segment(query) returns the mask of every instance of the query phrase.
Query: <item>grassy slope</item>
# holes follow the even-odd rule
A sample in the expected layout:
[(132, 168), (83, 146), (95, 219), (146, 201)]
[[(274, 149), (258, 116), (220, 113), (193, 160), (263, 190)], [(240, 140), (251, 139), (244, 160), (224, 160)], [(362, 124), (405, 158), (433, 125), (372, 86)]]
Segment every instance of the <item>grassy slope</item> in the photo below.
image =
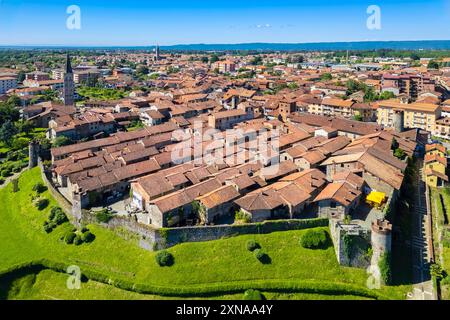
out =
[[(175, 265), (169, 268), (159, 268), (155, 262), (153, 253), (141, 249), (134, 243), (125, 240), (110, 231), (97, 226), (89, 226), (97, 238), (93, 243), (79, 246), (67, 245), (60, 239), (71, 226), (67, 223), (57, 228), (50, 234), (45, 233), (42, 226), (52, 205), (56, 204), (47, 192), (43, 195), (50, 199), (50, 206), (40, 213), (31, 203), (32, 186), (40, 179), (40, 171), (36, 168), (23, 174), (19, 182), (20, 192), (13, 194), (11, 184), (0, 191), (0, 250), (1, 254), (0, 271), (18, 263), (44, 258), (76, 264), (83, 269), (83, 265), (88, 265), (102, 272), (128, 278), (133, 281), (165, 285), (182, 285), (258, 279), (295, 279), (324, 281), (356, 284), (365, 287), (367, 277), (364, 270), (342, 267), (338, 265), (332, 247), (325, 250), (308, 250), (300, 247), (298, 241), (303, 231), (294, 231), (273, 233), (269, 235), (250, 235), (202, 243), (184, 243), (169, 249), (175, 255)], [(245, 247), (247, 239), (256, 239), (272, 259), (272, 264), (262, 266)], [(384, 293), (396, 298), (402, 298), (409, 287), (383, 288)]]
[[(434, 232), (433, 236), (435, 243), (436, 250), (438, 248), (438, 233), (443, 231), (441, 229), (445, 228), (444, 223), (444, 215), (448, 215), (448, 211), (450, 208), (450, 194), (443, 189), (432, 189), (431, 193), (431, 197), (433, 213), (433, 224)], [(443, 268), (446, 272), (450, 272), (450, 248), (445, 246), (442, 247)], [(442, 298), (446, 300), (450, 299), (450, 285), (443, 283), (441, 285), (442, 294)], [(439, 194), (441, 194), (443, 198), (444, 203), (446, 212), (444, 212), (444, 208), (441, 203), (439, 198)], [(439, 226), (439, 230), (436, 230), (436, 219)], [(435, 251), (439, 254), (439, 250)]]
[[(176, 297), (165, 297), (154, 295), (141, 294), (123, 290), (104, 284), (93, 281), (89, 281), (82, 283), (79, 290), (73, 290), (67, 289), (66, 283), (67, 279), (66, 275), (49, 270), (44, 270), (36, 276), (32, 275), (26, 276), (15, 281), (9, 297), (11, 299), (51, 300), (128, 300), (181, 299)], [(351, 300), (362, 299), (359, 297), (345, 295), (341, 296), (336, 296), (313, 294), (293, 293), (289, 294), (264, 292), (265, 297), (270, 300), (274, 299), (283, 300), (329, 300), (340, 299)], [(243, 294), (233, 294), (220, 296), (210, 297), (210, 299), (233, 300), (237, 300), (242, 299)]]

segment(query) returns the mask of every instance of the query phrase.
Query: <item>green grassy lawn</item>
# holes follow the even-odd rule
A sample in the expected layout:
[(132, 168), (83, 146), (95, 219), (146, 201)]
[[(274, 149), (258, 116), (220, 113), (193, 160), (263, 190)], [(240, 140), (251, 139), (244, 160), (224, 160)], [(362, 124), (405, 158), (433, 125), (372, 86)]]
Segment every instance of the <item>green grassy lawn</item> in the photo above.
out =
[[(450, 273), (450, 232), (448, 224), (450, 205), (450, 190), (447, 188), (431, 189), (431, 196), (433, 215), (433, 239), (435, 243), (436, 253), (437, 255), (436, 260), (440, 262), (441, 254), (443, 263), (442, 267), (447, 273)], [(441, 294), (443, 300), (450, 300), (450, 280), (448, 278), (441, 282)], [(442, 234), (442, 252), (440, 252), (438, 244), (440, 234)], [(442, 195), (442, 203), (440, 200), (439, 195)], [(437, 227), (435, 226), (437, 221)]]
[[(311, 250), (302, 248), (299, 244), (299, 239), (305, 231), (301, 230), (275, 233), (263, 235), (248, 235), (207, 242), (181, 244), (169, 249), (175, 258), (175, 263), (172, 267), (160, 268), (155, 261), (155, 253), (140, 249), (136, 240), (126, 240), (112, 231), (93, 225), (88, 227), (96, 237), (94, 242), (78, 246), (65, 244), (61, 237), (73, 227), (68, 223), (59, 226), (50, 234), (45, 233), (43, 226), (51, 207), (57, 204), (47, 191), (42, 195), (50, 200), (50, 205), (44, 211), (38, 211), (31, 202), (32, 188), (35, 183), (41, 181), (39, 167), (24, 173), (19, 180), (19, 192), (13, 194), (11, 184), (0, 190), (0, 271), (17, 264), (45, 258), (64, 263), (78, 265), (82, 269), (88, 267), (106, 275), (124, 279), (132, 282), (171, 287), (205, 284), (228, 283), (236, 283), (240, 281), (271, 279), (280, 280), (298, 280), (316, 283), (352, 284), (366, 289), (366, 270), (342, 267), (338, 264), (332, 246), (324, 250)], [(245, 248), (248, 239), (256, 239), (272, 260), (270, 264), (262, 264)], [(111, 295), (120, 299), (124, 293), (131, 299), (136, 298), (132, 292), (121, 293), (111, 286), (91, 283), (92, 286), (103, 287), (98, 294), (99, 299)], [(379, 292), (392, 298), (403, 299), (411, 286), (382, 287)], [(36, 295), (45, 294), (55, 280), (46, 282), (46, 274), (40, 273), (35, 283)], [(69, 299), (77, 293), (61, 293), (61, 297)], [(85, 296), (95, 298), (97, 293), (93, 292), (91, 296)], [(286, 298), (290, 295), (280, 296)]]
[[(179, 297), (167, 297), (155, 295), (141, 294), (116, 288), (112, 286), (90, 280), (86, 282), (81, 283), (80, 289), (68, 289), (66, 284), (67, 280), (67, 275), (49, 270), (44, 270), (36, 275), (32, 274), (18, 279), (14, 282), (12, 288), (9, 293), (9, 299), (32, 300), (133, 300), (147, 300), (184, 299)], [(355, 296), (347, 295), (337, 296), (317, 294), (295, 293), (291, 293), (287, 294), (283, 293), (263, 292), (266, 299), (273, 300), (347, 300), (368, 299)], [(209, 297), (210, 299), (231, 300), (240, 300), (244, 296), (241, 294), (224, 295)]]

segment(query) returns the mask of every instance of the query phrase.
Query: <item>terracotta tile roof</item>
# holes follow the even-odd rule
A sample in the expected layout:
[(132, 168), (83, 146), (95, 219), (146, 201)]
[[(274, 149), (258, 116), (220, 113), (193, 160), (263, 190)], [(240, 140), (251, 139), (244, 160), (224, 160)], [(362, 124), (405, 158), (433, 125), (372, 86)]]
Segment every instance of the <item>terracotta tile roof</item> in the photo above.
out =
[(335, 182), (347, 182), (352, 185), (352, 187), (358, 190), (360, 190), (364, 183), (364, 179), (350, 171), (346, 170), (348, 171), (342, 171), (337, 173), (332, 176), (332, 181)]
[(305, 159), (310, 165), (314, 165), (317, 164), (322, 161), (326, 158), (324, 154), (320, 151), (316, 150), (311, 150), (313, 151), (304, 152), (306, 153), (302, 154), (301, 158)]
[(336, 129), (339, 131), (357, 134), (360, 135), (364, 135), (379, 132), (381, 131), (381, 127), (376, 124), (366, 122), (362, 122), (340, 118), (335, 118), (311, 114), (305, 113), (294, 113), (290, 115), (290, 121), (300, 123), (305, 123), (312, 126), (319, 127), (328, 126)]
[(316, 202), (324, 200), (333, 200), (343, 205), (343, 206), (347, 206), (351, 204), (361, 195), (360, 191), (352, 187), (349, 183), (345, 182), (337, 182), (335, 183), (331, 183), (326, 186), (322, 191), (314, 200)]
[(285, 204), (279, 194), (272, 190), (267, 190), (269, 191), (251, 193), (234, 201), (240, 207), (250, 212), (260, 210), (272, 210)]
[(426, 152), (432, 151), (433, 150), (437, 150), (445, 154), (446, 154), (446, 149), (443, 145), (439, 144), (427, 144), (425, 147)]
[(448, 176), (437, 171), (433, 170), (429, 168), (428, 167), (425, 171), (426, 176), (430, 176), (430, 175), (439, 177), (441, 179), (448, 182), (449, 181)]
[(296, 165), (291, 161), (286, 161), (267, 167), (262, 168), (261, 171), (260, 176), (266, 181), (272, 180), (289, 174), (298, 171), (298, 169)]
[(232, 201), (240, 196), (239, 192), (232, 186), (230, 185), (228, 186), (224, 186), (196, 198), (196, 200), (203, 204), (207, 208), (213, 208), (218, 206), (226, 202)]
[(404, 175), (398, 169), (379, 159), (368, 153), (365, 153), (358, 161), (363, 164), (366, 171), (375, 176), (379, 178), (394, 188), (398, 190), (400, 189), (403, 182)]
[(447, 166), (447, 159), (444, 157), (442, 157), (437, 154), (425, 154), (425, 156), (424, 160), (427, 164), (431, 162), (438, 162), (444, 165), (445, 166)]
[(401, 103), (397, 100), (385, 100), (387, 101), (382, 101), (378, 102), (378, 106), (380, 107), (384, 107), (394, 109), (408, 110), (412, 111), (428, 113), (435, 113), (439, 107), (439, 105), (426, 103), (419, 103), (419, 102), (408, 104)]

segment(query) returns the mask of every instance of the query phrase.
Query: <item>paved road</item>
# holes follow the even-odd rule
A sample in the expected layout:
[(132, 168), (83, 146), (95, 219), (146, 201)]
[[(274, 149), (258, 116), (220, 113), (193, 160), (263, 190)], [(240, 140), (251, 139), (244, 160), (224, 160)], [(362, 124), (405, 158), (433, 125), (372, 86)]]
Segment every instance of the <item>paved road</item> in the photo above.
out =
[(420, 168), (417, 180), (417, 191), (412, 212), (412, 237), (411, 245), (413, 264), (413, 279), (414, 287), (413, 292), (409, 295), (409, 299), (414, 300), (434, 300), (432, 282), (429, 273), (429, 263), (428, 250), (426, 238), (426, 216), (427, 214), (425, 192), (425, 184), (423, 180), (423, 176), (422, 161), (418, 160), (416, 165)]

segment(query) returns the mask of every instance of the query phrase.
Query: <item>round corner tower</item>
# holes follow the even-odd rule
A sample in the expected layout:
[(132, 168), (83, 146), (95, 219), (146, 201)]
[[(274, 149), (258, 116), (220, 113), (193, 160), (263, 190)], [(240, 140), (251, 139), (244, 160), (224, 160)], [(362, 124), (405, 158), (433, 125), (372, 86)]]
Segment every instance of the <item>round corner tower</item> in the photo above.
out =
[(392, 224), (388, 220), (382, 219), (377, 219), (372, 222), (371, 229), (372, 230), (371, 235), (371, 241), (374, 254), (377, 253), (378, 256), (386, 252), (391, 252), (392, 230)]

